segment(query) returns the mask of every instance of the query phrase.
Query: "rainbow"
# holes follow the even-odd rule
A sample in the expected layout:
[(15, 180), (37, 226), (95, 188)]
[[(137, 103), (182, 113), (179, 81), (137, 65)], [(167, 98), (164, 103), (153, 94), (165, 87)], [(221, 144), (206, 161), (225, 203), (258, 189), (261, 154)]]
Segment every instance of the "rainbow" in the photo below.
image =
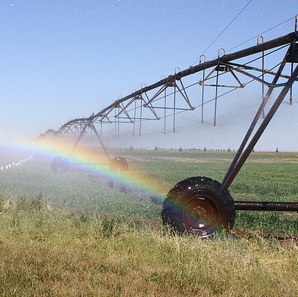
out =
[[(68, 163), (71, 171), (80, 172), (89, 176), (96, 181), (106, 183), (112, 187), (142, 199), (147, 200), (155, 204), (162, 204), (166, 195), (163, 190), (164, 185), (158, 180), (153, 178), (138, 168), (131, 167), (126, 171), (116, 171), (111, 169), (108, 158), (97, 148), (83, 147), (79, 147), (73, 152), (74, 142), (55, 138), (48, 138), (21, 145), (18, 148), (27, 153), (31, 157), (24, 160), (30, 160), (34, 158), (39, 160), (45, 157), (51, 161), (58, 157), (63, 159), (63, 161)], [(162, 217), (165, 222), (178, 221), (173, 227), (179, 232), (192, 231), (202, 237), (208, 237), (218, 229), (222, 227), (221, 223), (212, 217), (204, 217), (204, 211), (197, 216), (194, 212), (194, 204), (189, 201), (181, 199), (183, 193), (180, 193), (181, 189), (186, 188), (182, 184), (176, 189), (177, 184), (169, 193), (169, 199), (164, 202), (164, 206), (162, 212)], [(190, 184), (187, 189), (191, 191), (196, 189)], [(187, 227), (183, 226), (182, 215)], [(178, 183), (186, 184), (188, 179)], [(201, 214), (202, 219), (199, 219)]]
[[(52, 160), (58, 157), (63, 158), (70, 166), (70, 171), (78, 171), (87, 175), (94, 180), (105, 183), (124, 192), (130, 193), (140, 198), (149, 200), (150, 202), (161, 204), (164, 199), (165, 195), (164, 191), (162, 190), (163, 186), (160, 182), (139, 169), (134, 168), (129, 163), (129, 170), (125, 171), (116, 171), (111, 169), (109, 165), (109, 160), (97, 147), (79, 146), (73, 151), (74, 144), (73, 140), (69, 140), (53, 138), (48, 138), (46, 139), (41, 139), (27, 143), (18, 144), (18, 149), (26, 152), (30, 159), (39, 156)], [(26, 156), (26, 160), (30, 160)]]

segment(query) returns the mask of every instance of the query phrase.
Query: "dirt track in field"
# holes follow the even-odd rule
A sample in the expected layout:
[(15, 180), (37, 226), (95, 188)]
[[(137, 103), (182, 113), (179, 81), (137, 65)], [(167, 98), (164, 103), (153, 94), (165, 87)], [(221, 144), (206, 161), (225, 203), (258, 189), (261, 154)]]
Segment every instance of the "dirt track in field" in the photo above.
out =
[[(160, 160), (167, 161), (175, 162), (190, 163), (231, 163), (231, 162), (233, 158), (213, 158), (209, 157), (205, 158), (193, 157), (194, 158), (180, 156), (182, 157), (172, 156), (164, 156), (136, 157), (130, 156), (129, 158), (133, 160), (145, 162), (149, 162), (153, 160), (156, 161)], [(298, 164), (298, 156), (294, 156), (296, 157), (288, 158), (259, 158), (255, 159), (251, 158), (248, 158), (246, 162), (248, 163), (252, 163), (273, 164), (271, 163), (277, 164), (290, 163), (294, 164)]]

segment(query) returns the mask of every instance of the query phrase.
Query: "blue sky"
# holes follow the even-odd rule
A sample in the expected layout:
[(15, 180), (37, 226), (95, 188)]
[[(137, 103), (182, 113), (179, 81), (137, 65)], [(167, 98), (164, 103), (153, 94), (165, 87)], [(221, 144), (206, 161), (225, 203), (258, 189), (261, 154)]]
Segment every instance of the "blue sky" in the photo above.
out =
[[(162, 75), (168, 75), (174, 72), (175, 67), (186, 69), (193, 64), (222, 30), (237, 14), (249, 0), (186, 0), (182, 1), (168, 0), (100, 0), (25, 0), (0, 0), (0, 72), (1, 82), (0, 89), (2, 122), (0, 130), (2, 141), (13, 138), (33, 138), (50, 128), (57, 129), (65, 122), (79, 116), (87, 116), (102, 109), (120, 96), (128, 95), (134, 89), (140, 88), (142, 83), (150, 84), (159, 80)], [(217, 53), (217, 49), (221, 47), (228, 49), (298, 14), (297, 1), (283, 0), (253, 0), (220, 38), (206, 52), (206, 57), (213, 58)], [(265, 41), (293, 31), (295, 21), (291, 20), (264, 34)]]

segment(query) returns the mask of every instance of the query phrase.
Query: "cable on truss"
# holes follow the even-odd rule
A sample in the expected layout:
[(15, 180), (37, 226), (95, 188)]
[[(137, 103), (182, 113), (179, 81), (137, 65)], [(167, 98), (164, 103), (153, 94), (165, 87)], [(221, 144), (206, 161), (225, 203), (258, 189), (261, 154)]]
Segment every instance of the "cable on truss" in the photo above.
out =
[(233, 47), (228, 50), (228, 52), (229, 52), (248, 42), (257, 38), (262, 35), (263, 35), (280, 26), (296, 18), (297, 16), (298, 15), (291, 17), (272, 27), (248, 39)]
[[(203, 56), (207, 51), (216, 41), (230, 26), (239, 16), (248, 6), (253, 0), (249, 0), (248, 2), (238, 13), (228, 24), (218, 35), (209, 45), (204, 51), (202, 54)], [(192, 67), (195, 63), (196, 64), (199, 59), (197, 59), (192, 65)]]

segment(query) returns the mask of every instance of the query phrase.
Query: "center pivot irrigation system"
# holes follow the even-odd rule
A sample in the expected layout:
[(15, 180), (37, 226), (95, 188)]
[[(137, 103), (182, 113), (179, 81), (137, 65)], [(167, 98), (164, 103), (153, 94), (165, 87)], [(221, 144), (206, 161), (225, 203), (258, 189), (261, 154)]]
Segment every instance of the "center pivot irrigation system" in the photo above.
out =
[[(219, 229), (231, 229), (234, 225), (236, 210), (271, 211), (298, 211), (298, 202), (272, 202), (234, 201), (229, 192), (229, 188), (277, 110), (288, 95), (290, 106), (293, 102), (293, 84), (298, 81), (298, 67), (297, 18), (295, 18), (295, 31), (264, 43), (263, 37), (258, 37), (256, 45), (226, 55), (224, 49), (219, 49), (217, 58), (206, 62), (205, 56), (201, 56), (199, 64), (182, 71), (177, 68), (174, 74), (164, 78), (153, 84), (141, 88), (124, 97), (119, 99), (100, 111), (86, 118), (78, 118), (65, 123), (58, 131), (48, 130), (44, 135), (77, 135), (78, 139), (74, 145), (73, 152), (86, 131), (92, 131), (95, 135), (113, 168), (120, 170), (128, 169), (127, 161), (122, 157), (111, 158), (108, 153), (102, 141), (102, 131), (103, 124), (115, 124), (115, 136), (119, 137), (120, 125), (132, 125), (132, 134), (142, 134), (142, 125), (145, 120), (162, 120), (164, 133), (169, 132), (169, 121), (171, 121), (171, 129), (175, 134), (176, 126), (176, 116), (182, 112), (197, 110), (201, 110), (201, 122), (204, 123), (204, 108), (206, 104), (213, 105), (213, 124), (216, 125), (217, 117), (218, 100), (233, 91), (241, 89), (254, 82), (260, 83), (261, 103), (254, 117), (226, 174), (221, 182), (202, 176), (190, 177), (176, 184), (169, 192), (163, 203), (162, 215), (163, 223), (169, 225), (174, 231), (179, 233), (190, 232), (202, 237), (208, 237)], [(57, 172), (65, 170), (63, 160), (55, 159), (52, 164), (53, 170)], [(199, 96), (194, 97), (201, 102), (194, 107), (189, 97), (194, 94), (195, 90), (200, 90)], [(265, 68), (266, 61), (275, 62), (270, 68)], [(212, 98), (205, 98), (211, 94), (210, 88), (213, 92)], [(244, 78), (249, 81), (241, 82)], [(198, 72), (201, 76), (198, 80)], [(271, 94), (275, 92), (274, 98)]]

